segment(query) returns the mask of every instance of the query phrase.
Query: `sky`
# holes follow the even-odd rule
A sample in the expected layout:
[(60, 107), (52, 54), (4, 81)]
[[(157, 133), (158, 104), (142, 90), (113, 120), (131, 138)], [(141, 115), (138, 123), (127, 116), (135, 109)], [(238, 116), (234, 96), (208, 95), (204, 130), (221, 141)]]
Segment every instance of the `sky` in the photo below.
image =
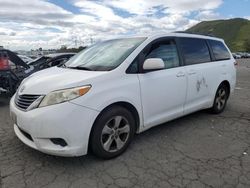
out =
[(0, 46), (14, 50), (26, 50), (42, 48), (47, 49), (59, 48), (63, 45), (70, 47), (84, 46), (97, 41), (132, 35), (140, 35), (158, 32), (165, 32), (182, 31), (202, 21), (220, 19), (226, 19), (239, 17), (243, 18), (250, 19), (250, 0), (94, 0), (10, 0), (0, 0)]

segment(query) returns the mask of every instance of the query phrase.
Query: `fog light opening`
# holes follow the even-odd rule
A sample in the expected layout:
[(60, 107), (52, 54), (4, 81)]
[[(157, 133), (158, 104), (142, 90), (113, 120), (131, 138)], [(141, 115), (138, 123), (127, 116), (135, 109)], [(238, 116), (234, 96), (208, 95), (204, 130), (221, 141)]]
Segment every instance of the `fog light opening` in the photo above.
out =
[(56, 145), (59, 145), (63, 147), (67, 146), (67, 144), (65, 140), (61, 138), (53, 138), (49, 139), (52, 140), (50, 141)]

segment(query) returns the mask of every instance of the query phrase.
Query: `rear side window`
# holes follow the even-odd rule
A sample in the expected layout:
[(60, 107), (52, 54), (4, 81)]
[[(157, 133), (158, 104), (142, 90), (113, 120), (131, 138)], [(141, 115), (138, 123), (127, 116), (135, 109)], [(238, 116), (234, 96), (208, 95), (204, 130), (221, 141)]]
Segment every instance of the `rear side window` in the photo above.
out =
[(219, 61), (220, 60), (227, 60), (231, 58), (230, 54), (224, 44), (220, 41), (210, 40), (209, 42), (213, 52), (215, 59), (215, 60)]
[(209, 49), (205, 40), (204, 39), (192, 38), (180, 38), (180, 45), (184, 59), (186, 65), (198, 64), (201, 63), (210, 62), (211, 60)]

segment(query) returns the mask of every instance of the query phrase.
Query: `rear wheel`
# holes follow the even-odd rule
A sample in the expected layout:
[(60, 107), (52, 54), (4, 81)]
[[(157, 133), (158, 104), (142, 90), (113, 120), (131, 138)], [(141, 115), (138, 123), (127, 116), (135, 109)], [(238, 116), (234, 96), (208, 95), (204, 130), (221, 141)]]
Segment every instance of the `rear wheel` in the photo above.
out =
[(99, 157), (107, 159), (113, 158), (119, 155), (124, 152), (127, 148), (133, 137), (135, 132), (135, 121), (132, 114), (126, 109), (117, 105), (106, 110), (100, 115), (95, 123), (91, 134), (91, 138), (90, 142), (93, 153)]
[(225, 84), (221, 84), (217, 90), (214, 101), (213, 106), (211, 109), (212, 113), (218, 114), (222, 112), (223, 112), (224, 108), (225, 109), (229, 95), (229, 89)]

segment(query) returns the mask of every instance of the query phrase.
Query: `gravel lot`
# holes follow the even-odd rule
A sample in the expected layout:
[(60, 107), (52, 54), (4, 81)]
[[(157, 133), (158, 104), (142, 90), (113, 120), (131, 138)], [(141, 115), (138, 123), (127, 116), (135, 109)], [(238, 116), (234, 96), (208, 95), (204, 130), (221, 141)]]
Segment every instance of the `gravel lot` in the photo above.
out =
[(100, 160), (91, 155), (74, 158), (67, 158), (50, 156), (31, 149), (21, 143), (14, 134), (12, 125), (9, 117), (8, 98), (0, 99), (0, 187), (6, 188), (9, 187), (56, 187), (60, 188), (67, 187), (174, 187), (189, 187), (193, 188), (212, 187), (238, 187), (236, 188), (250, 187), (250, 60), (239, 60), (240, 64), (238, 68), (238, 81), (236, 91), (231, 97), (225, 112), (219, 115), (214, 115), (210, 114), (205, 111), (198, 112), (176, 120), (156, 127), (136, 136), (128, 150), (121, 156), (115, 159), (107, 161)]

